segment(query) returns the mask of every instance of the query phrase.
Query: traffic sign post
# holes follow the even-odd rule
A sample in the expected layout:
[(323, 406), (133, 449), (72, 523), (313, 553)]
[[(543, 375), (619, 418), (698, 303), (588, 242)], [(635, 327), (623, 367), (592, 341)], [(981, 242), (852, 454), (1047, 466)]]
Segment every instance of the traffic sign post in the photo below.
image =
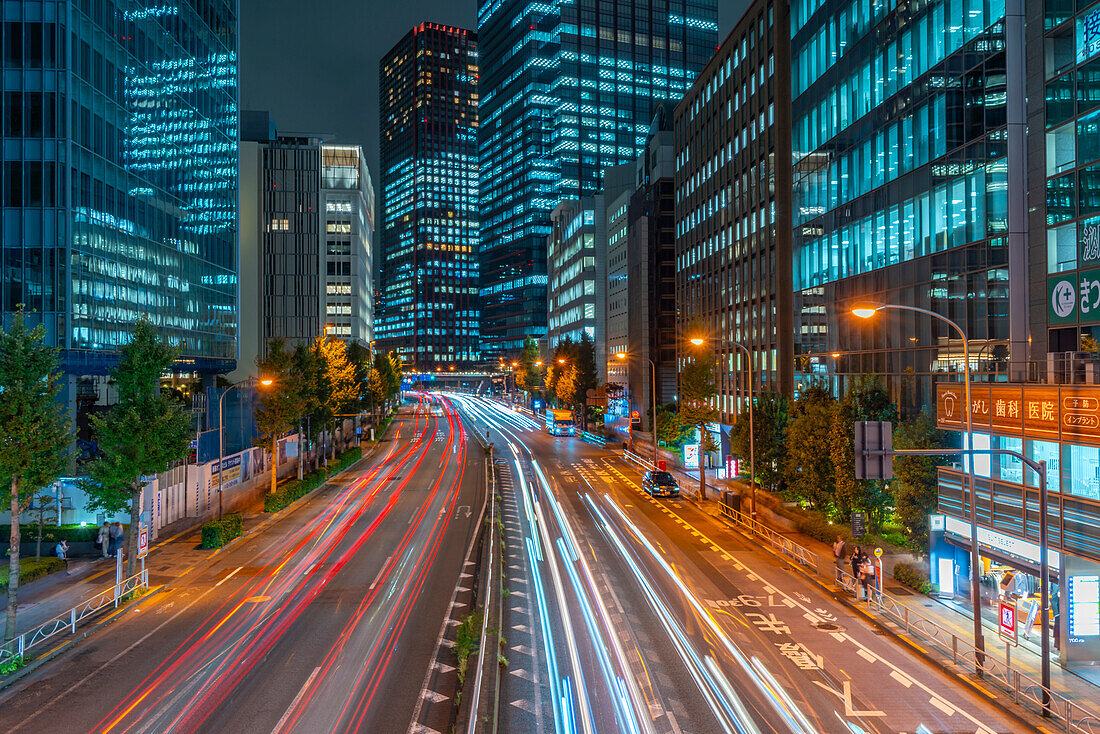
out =
[(138, 548), (137, 557), (140, 559), (144, 559), (148, 552), (149, 531), (143, 524), (140, 528), (138, 538)]
[(874, 551), (878, 567), (877, 578), (877, 586), (880, 593), (883, 591), (883, 567), (881, 559), (883, 554), (883, 549), (880, 547), (876, 547)]
[(1015, 603), (1005, 600), (1001, 600), (999, 608), (999, 620), (998, 629), (1001, 639), (1005, 641), (1006, 667), (1011, 668), (1011, 648), (1018, 645), (1017, 616), (1017, 608)]

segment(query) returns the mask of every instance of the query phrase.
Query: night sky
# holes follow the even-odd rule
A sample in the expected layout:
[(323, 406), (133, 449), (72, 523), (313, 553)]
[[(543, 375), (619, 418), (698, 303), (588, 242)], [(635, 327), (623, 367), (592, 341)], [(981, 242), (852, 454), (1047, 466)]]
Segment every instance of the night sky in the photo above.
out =
[[(243, 110), (270, 110), (280, 131), (313, 133), (331, 136), (334, 142), (363, 145), (369, 162), (376, 192), (380, 196), (378, 176), (378, 61), (414, 25), (427, 21), (475, 30), (477, 0), (240, 0), (241, 102)], [(719, 0), (719, 37), (723, 40), (747, 4), (747, 0)]]

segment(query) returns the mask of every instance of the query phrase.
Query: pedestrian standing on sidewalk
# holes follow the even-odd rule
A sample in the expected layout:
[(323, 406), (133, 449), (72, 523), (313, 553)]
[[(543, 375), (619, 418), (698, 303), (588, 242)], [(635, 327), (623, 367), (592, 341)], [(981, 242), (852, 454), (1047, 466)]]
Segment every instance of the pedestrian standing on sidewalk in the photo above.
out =
[(109, 547), (108, 552), (111, 557), (116, 556), (118, 551), (122, 544), (123, 531), (122, 530), (121, 523), (116, 522), (110, 526), (109, 533)]
[(105, 521), (99, 530), (96, 543), (101, 550), (103, 559), (109, 557), (110, 532), (110, 524)]
[(55, 552), (57, 557), (64, 561), (67, 576), (70, 575), (67, 555), (69, 548), (66, 540), (62, 539), (55, 547)]
[(864, 554), (865, 559), (862, 565), (860, 579), (864, 592), (865, 600), (870, 601), (872, 588), (877, 588), (875, 581), (876, 577), (876, 569), (875, 562)]
[(843, 576), (843, 572), (846, 555), (846, 544), (841, 535), (837, 535), (836, 541), (832, 547), (834, 557), (835, 575), (837, 583), (841, 583)]
[(860, 600), (860, 586), (858, 582), (861, 578), (861, 570), (868, 557), (862, 552), (861, 548), (857, 544), (850, 559), (850, 563), (852, 570), (852, 576), (857, 581), (855, 591), (857, 600)]

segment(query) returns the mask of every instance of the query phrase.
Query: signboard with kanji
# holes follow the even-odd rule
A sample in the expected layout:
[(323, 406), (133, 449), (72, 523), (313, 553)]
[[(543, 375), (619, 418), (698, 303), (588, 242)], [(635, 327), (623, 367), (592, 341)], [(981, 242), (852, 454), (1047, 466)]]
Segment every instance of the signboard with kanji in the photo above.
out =
[(999, 624), (998, 626), (1000, 638), (1009, 644), (1014, 645), (1018, 645), (1017, 618), (1017, 608), (1015, 603), (1009, 601), (1001, 600), (999, 607)]
[[(971, 384), (971, 417), (975, 431), (1031, 437), (1100, 446), (1100, 386), (1086, 385), (1051, 386), (1042, 384), (1007, 385)], [(937, 424), (941, 429), (963, 431), (966, 425), (965, 394), (962, 383), (939, 383), (937, 387)]]
[(138, 536), (138, 545), (137, 558), (140, 559), (144, 558), (148, 554), (149, 536), (149, 532), (147, 526), (141, 525)]

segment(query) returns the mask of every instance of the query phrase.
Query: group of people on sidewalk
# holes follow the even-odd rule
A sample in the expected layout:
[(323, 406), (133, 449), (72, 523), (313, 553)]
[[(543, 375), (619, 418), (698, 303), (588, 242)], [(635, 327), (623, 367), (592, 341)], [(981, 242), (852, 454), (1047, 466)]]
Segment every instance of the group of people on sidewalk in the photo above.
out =
[(847, 546), (842, 536), (838, 535), (836, 541), (832, 547), (834, 557), (835, 575), (837, 583), (841, 584), (846, 573), (846, 566), (851, 567), (851, 575), (858, 583), (856, 590), (856, 598), (860, 601), (870, 601), (870, 589), (877, 588), (876, 583), (877, 565), (857, 544), (849, 556)]
[[(101, 550), (102, 558), (114, 557), (120, 549), (124, 547), (125, 535), (121, 522), (110, 523), (105, 521), (97, 534), (96, 544)], [(62, 539), (55, 546), (55, 555), (65, 562), (66, 573), (68, 573), (68, 554), (70, 549), (66, 540)]]

